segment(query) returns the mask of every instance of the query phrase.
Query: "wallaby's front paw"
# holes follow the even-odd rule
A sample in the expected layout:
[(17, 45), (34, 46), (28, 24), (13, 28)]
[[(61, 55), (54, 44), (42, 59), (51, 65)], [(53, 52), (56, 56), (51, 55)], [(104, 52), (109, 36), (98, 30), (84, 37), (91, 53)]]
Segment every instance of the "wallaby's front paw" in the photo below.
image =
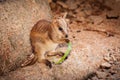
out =
[(65, 39), (65, 42), (68, 43), (71, 41), (69, 39)]
[(61, 58), (64, 54), (63, 52), (58, 52), (58, 54)]
[(62, 52), (51, 52), (47, 54), (46, 53), (46, 57), (52, 57), (57, 56), (61, 57), (65, 54)]

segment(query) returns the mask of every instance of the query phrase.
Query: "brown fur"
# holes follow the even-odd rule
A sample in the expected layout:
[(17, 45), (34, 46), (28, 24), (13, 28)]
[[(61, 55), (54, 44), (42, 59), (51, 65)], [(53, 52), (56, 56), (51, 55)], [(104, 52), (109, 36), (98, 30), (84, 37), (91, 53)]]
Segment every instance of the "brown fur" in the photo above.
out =
[[(31, 31), (30, 36), (31, 44), (33, 48), (33, 52), (35, 56), (30, 62), (30, 63), (28, 61), (27, 66), (28, 64), (32, 64), (36, 62), (37, 61), (41, 63), (44, 63), (50, 67), (51, 67), (51, 63), (47, 58), (46, 60), (45, 54), (48, 53), (46, 54), (50, 56), (54, 55), (54, 56), (58, 54), (59, 55), (62, 53), (60, 52), (51, 52), (54, 51), (58, 44), (63, 43), (68, 43), (69, 41), (70, 40), (66, 38), (67, 33), (63, 30), (67, 28), (65, 28), (64, 27), (67, 27), (65, 23), (64, 23), (61, 24), (65, 24), (65, 25), (65, 26), (62, 26), (62, 27), (63, 29), (61, 30), (58, 29), (61, 27), (60, 24), (62, 23), (59, 23), (59, 21), (55, 20), (51, 22), (46, 20), (41, 20), (35, 24)], [(64, 22), (64, 20), (62, 21)]]

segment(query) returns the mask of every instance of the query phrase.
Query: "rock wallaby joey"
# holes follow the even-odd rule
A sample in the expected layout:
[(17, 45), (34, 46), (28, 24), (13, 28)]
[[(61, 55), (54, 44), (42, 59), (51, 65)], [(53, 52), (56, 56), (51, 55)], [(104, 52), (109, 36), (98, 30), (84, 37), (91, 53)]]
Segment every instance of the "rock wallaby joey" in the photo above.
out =
[[(52, 20), (51, 22), (46, 20), (41, 20), (36, 23), (33, 27), (31, 31), (30, 36), (31, 44), (33, 49), (34, 57), (30, 62), (28, 60), (27, 64), (32, 64), (36, 62), (36, 61), (40, 63), (43, 63), (50, 67), (52, 67), (52, 65), (50, 61), (45, 56), (49, 57), (54, 56), (59, 56), (61, 57), (65, 54), (62, 52), (55, 51), (55, 50), (58, 45), (58, 44), (63, 43), (67, 43), (69, 42), (68, 35), (68, 26), (66, 21), (65, 16), (64, 17), (60, 17)], [(23, 65), (24, 67), (24, 64)]]

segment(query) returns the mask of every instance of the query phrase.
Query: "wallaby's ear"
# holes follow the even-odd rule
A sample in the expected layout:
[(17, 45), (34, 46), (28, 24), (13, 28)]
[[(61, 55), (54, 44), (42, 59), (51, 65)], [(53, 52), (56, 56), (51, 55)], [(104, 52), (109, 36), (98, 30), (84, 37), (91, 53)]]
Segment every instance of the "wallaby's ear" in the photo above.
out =
[(55, 15), (54, 18), (52, 20), (53, 25), (57, 24), (56, 25), (66, 26), (66, 28), (69, 22), (69, 19), (65, 18), (67, 17), (67, 12), (64, 13), (60, 15), (62, 16), (56, 17)]
[(70, 20), (69, 19), (65, 19), (65, 20), (67, 23), (68, 25), (70, 22)]
[(67, 14), (67, 12), (65, 12), (63, 16), (64, 20), (66, 18)]
[(52, 20), (52, 24), (53, 26), (57, 26), (58, 24), (57, 18), (55, 16)]
[(68, 13), (66, 12), (65, 12), (62, 18), (65, 19), (65, 20), (68, 24), (70, 22), (69, 19), (66, 18)]

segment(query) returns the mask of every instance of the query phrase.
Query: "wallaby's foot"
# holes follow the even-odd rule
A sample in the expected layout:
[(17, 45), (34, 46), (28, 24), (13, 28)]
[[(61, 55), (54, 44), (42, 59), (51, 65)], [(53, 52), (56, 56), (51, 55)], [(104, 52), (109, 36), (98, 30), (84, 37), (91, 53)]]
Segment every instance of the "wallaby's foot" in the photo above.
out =
[(21, 67), (28, 66), (34, 64), (37, 60), (37, 56), (34, 55), (34, 54), (30, 54), (32, 55), (28, 56), (27, 60), (22, 63), (21, 66)]
[(59, 47), (68, 47), (68, 43), (62, 43), (57, 46)]
[(52, 68), (52, 64), (49, 60), (45, 59), (42, 59), (37, 62), (42, 63), (43, 63), (50, 68)]
[(39, 58), (35, 55), (30, 64), (28, 65), (32, 65), (35, 64), (38, 59)]

